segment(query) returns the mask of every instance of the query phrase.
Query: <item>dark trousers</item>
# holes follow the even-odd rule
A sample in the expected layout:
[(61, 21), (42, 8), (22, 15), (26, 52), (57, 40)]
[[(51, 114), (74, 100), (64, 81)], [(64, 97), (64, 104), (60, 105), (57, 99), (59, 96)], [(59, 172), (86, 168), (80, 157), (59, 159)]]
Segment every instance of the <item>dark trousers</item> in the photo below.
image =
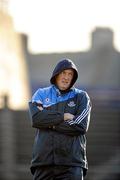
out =
[(77, 167), (61, 166), (46, 166), (42, 167), (37, 167), (34, 174), (33, 179), (34, 180), (83, 180), (83, 169), (81, 167)]

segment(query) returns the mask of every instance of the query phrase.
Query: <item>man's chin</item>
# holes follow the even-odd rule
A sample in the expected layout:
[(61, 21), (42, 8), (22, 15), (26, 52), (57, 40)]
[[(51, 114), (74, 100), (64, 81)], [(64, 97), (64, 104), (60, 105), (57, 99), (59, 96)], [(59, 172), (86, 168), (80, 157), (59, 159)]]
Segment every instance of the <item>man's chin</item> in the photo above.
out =
[(66, 86), (63, 86), (65, 87), (61, 87), (60, 90), (64, 91), (68, 89), (70, 87)]

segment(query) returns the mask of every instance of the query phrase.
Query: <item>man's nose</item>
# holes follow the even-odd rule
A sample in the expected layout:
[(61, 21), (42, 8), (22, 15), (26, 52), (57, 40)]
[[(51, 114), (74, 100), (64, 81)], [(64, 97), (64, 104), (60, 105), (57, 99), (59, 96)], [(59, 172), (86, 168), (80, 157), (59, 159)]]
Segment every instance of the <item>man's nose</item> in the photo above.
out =
[(64, 78), (67, 79), (70, 77), (67, 75), (65, 75)]

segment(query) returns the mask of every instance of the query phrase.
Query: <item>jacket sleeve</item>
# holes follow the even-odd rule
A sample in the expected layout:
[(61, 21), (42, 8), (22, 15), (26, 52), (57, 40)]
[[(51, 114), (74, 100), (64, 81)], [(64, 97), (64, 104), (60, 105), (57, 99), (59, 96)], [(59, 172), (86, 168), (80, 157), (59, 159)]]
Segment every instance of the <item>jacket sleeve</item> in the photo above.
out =
[(77, 112), (73, 120), (61, 122), (59, 125), (57, 125), (55, 129), (60, 132), (70, 135), (74, 136), (76, 135), (85, 134), (87, 132), (89, 125), (90, 120), (91, 104), (90, 99), (87, 93), (85, 92), (83, 92), (82, 94), (82, 98), (79, 94), (77, 100)]
[(29, 102), (29, 112), (31, 120), (32, 127), (37, 128), (49, 128), (54, 126), (58, 124), (63, 121), (64, 117), (65, 116), (61, 113), (57, 111), (53, 111), (44, 109), (41, 111), (40, 111), (35, 103)]

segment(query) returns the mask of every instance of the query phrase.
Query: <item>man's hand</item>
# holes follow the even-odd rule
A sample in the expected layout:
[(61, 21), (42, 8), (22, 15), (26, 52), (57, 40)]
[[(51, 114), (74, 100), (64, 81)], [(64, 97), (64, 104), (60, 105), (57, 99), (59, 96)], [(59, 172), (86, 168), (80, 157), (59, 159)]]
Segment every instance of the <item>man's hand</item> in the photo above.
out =
[(40, 111), (44, 110), (43, 109), (43, 108), (42, 104), (35, 102), (32, 103), (35, 104)]
[(73, 120), (74, 116), (73, 114), (69, 113), (64, 113), (64, 121), (71, 120)]
[(37, 106), (37, 107), (41, 112), (43, 109), (43, 107), (41, 106)]

